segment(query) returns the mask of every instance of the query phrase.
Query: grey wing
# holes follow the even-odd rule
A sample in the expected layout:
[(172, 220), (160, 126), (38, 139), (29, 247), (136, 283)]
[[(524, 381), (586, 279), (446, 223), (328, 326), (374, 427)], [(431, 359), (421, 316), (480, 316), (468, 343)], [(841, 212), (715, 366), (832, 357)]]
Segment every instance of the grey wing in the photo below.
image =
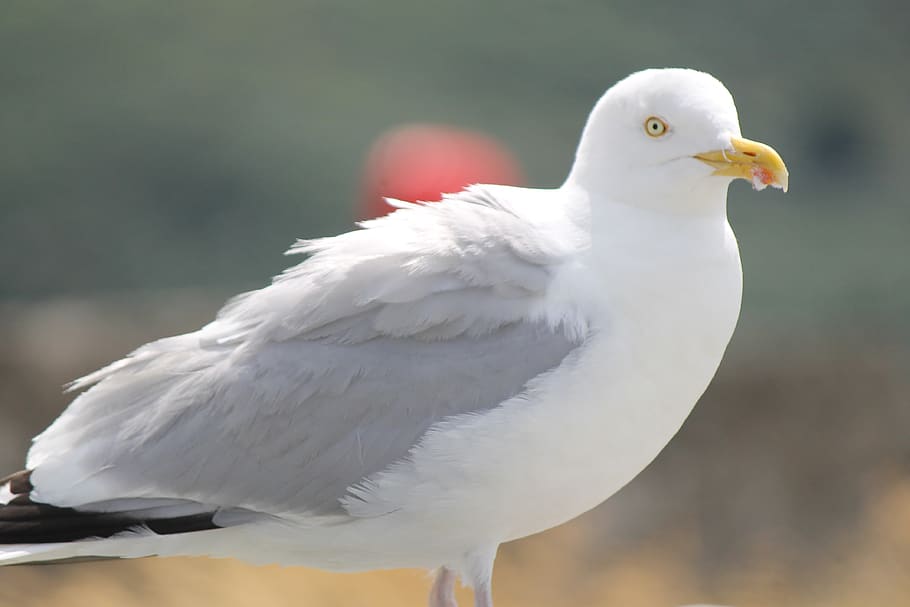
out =
[[(348, 488), (405, 456), (431, 425), (449, 416), (486, 410), (520, 393), (529, 380), (557, 366), (576, 345), (563, 334), (530, 323), (511, 324), (481, 337), (462, 336), (444, 341), (384, 338), (353, 345), (294, 340), (268, 345), (232, 365), (229, 376), (210, 381), (204, 374), (186, 387), (194, 395), (182, 408), (170, 410), (170, 419), (137, 420), (126, 442), (134, 454), (130, 467), (150, 474), (146, 482), (159, 484), (158, 491), (203, 503), (239, 506), (255, 510), (324, 513), (337, 510)], [(112, 454), (110, 464), (116, 467), (123, 456)]]
[[(322, 246), (318, 253), (269, 287), (231, 304), (216, 322), (195, 334), (160, 340), (85, 380), (99, 383), (79, 397), (37, 441), (29, 455), (35, 500), (70, 507), (126, 498), (176, 498), (224, 508), (242, 508), (271, 513), (293, 512), (326, 513), (338, 511), (349, 487), (408, 455), (430, 426), (449, 416), (487, 410), (522, 392), (530, 380), (557, 367), (581, 342), (580, 332), (528, 315), (529, 307), (542, 296), (554, 257), (536, 243), (529, 249), (527, 227), (514, 216), (470, 202), (458, 215), (442, 205), (439, 211), (418, 210), (416, 219), (407, 224), (393, 219), (378, 227), (435, 230), (437, 238), (390, 238), (379, 229), (348, 234)], [(453, 217), (461, 223), (466, 213), (474, 213), (471, 235), (461, 234), (446, 221)]]

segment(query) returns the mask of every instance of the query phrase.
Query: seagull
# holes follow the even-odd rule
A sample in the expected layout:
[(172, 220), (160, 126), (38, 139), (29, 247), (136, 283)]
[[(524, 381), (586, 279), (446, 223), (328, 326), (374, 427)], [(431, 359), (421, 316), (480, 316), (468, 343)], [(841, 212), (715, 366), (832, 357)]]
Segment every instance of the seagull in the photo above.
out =
[(99, 558), (200, 555), (346, 571), (411, 567), (435, 570), (429, 606), (456, 607), (454, 588), (458, 579), (473, 589), (476, 607), (492, 607), (492, 569), (498, 545), (552, 528), (598, 506), (646, 467), (677, 432), (718, 368), (739, 316), (743, 280), (738, 246), (726, 216), (727, 186), (737, 178), (786, 190), (789, 172), (773, 148), (742, 138), (733, 96), (714, 76), (688, 69), (648, 69), (622, 79), (602, 96), (588, 118), (567, 180), (554, 190), (476, 184), (431, 204), (390, 201), (398, 210), (339, 236), (299, 241), (287, 253), (308, 256), (261, 289), (237, 296), (199, 331), (157, 340), (69, 385), (80, 393), (54, 422), (34, 439), (23, 470), (0, 480), (0, 565)]

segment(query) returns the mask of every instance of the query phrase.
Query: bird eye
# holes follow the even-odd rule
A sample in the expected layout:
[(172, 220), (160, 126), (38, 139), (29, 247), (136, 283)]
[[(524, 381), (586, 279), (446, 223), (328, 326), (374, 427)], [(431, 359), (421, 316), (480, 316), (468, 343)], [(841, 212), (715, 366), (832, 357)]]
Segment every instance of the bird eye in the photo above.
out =
[(644, 128), (647, 134), (652, 137), (660, 137), (667, 133), (668, 127), (667, 123), (658, 117), (653, 116), (648, 118), (647, 118), (644, 124)]

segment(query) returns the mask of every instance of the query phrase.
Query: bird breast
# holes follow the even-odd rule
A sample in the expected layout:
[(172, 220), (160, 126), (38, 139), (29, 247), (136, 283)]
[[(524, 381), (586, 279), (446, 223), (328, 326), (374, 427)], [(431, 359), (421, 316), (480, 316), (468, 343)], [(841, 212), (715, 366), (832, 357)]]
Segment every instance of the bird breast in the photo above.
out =
[(395, 486), (402, 493), (386, 497), (415, 520), (423, 518), (441, 542), (439, 522), (445, 521), (443, 534), (454, 533), (453, 542), (489, 544), (491, 538), (506, 541), (554, 527), (598, 505), (637, 475), (658, 454), (678, 430), (715, 373), (738, 318), (742, 273), (732, 231), (713, 246), (690, 249), (685, 253), (638, 264), (641, 272), (635, 280), (608, 267), (577, 264), (574, 271), (582, 275), (564, 280), (601, 294), (587, 299), (590, 329), (587, 341), (536, 387), (490, 411), (453, 420), (429, 433), (412, 454), (412, 465)]

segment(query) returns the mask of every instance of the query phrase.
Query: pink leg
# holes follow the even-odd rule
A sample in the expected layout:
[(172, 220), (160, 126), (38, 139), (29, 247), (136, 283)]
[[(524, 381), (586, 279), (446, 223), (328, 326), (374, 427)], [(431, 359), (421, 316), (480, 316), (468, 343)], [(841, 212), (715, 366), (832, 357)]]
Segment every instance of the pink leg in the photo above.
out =
[(453, 571), (445, 567), (442, 567), (438, 569), (429, 597), (429, 607), (458, 607), (455, 597), (455, 586), (456, 576)]

